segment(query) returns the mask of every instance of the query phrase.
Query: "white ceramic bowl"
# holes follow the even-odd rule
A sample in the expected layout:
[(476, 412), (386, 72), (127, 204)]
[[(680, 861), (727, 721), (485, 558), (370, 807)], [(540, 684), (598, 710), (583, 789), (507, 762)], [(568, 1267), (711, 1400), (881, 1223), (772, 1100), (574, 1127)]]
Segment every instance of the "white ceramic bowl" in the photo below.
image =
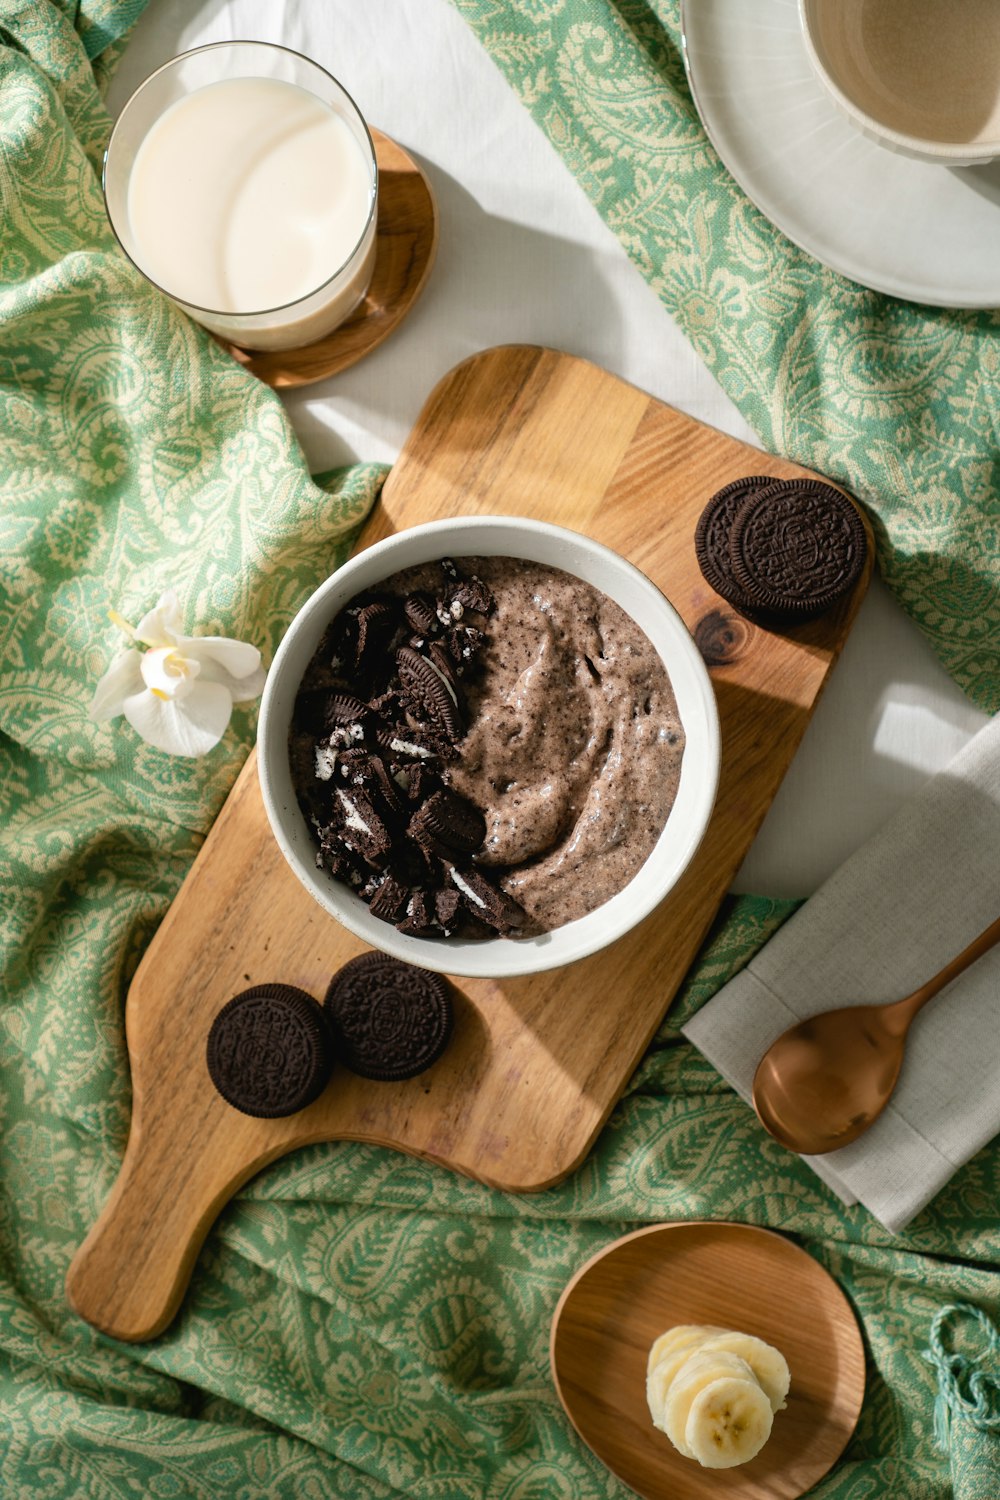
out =
[(920, 160), (954, 166), (978, 165), (1000, 157), (1000, 7), (992, 0), (909, 0), (798, 0), (803, 40), (813, 69), (837, 105), (863, 134), (889, 149)]
[[(294, 873), (324, 909), (369, 945), (419, 966), (451, 974), (497, 978), (531, 973), (568, 964), (612, 943), (647, 915), (678, 881), (702, 841), (714, 805), (720, 765), (720, 732), (714, 691), (701, 656), (680, 617), (659, 590), (641, 572), (609, 549), (575, 532), (525, 518), (480, 516), (431, 522), (394, 535), (360, 553), (319, 586), (292, 621), (276, 653), (263, 694), (258, 731), (258, 767), (266, 812), (277, 842)], [(288, 736), (295, 697), (305, 670), (330, 620), (357, 594), (402, 569), (448, 556), (458, 559), (472, 555), (517, 557), (553, 566), (581, 578), (616, 601), (644, 631), (667, 666), (686, 737), (679, 790), (663, 832), (643, 867), (621, 892), (589, 914), (541, 936), (523, 939), (428, 939), (404, 934), (371, 914), (366, 904), (348, 887), (315, 865), (316, 846), (295, 797), (289, 762)]]

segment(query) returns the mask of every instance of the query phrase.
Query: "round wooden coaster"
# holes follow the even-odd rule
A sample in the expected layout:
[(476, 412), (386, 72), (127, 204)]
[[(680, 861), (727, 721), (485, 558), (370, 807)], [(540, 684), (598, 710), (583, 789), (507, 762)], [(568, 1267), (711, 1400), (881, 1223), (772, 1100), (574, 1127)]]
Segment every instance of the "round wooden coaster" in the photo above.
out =
[(380, 344), (408, 314), (422, 290), (434, 261), (438, 234), (437, 208), (429, 183), (417, 163), (395, 140), (372, 128), (379, 174), (379, 191), (376, 262), (367, 297), (347, 321), (313, 344), (286, 351), (252, 351), (219, 339), (235, 359), (272, 388), (285, 389), (321, 381), (353, 365)]

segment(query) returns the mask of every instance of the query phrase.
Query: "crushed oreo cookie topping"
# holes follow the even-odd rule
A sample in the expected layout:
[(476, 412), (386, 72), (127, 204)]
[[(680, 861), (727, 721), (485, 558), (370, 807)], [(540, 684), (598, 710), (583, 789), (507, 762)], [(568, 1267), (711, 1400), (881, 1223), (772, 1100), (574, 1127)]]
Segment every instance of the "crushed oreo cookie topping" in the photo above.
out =
[[(290, 753), (298, 799), (316, 835), (319, 865), (350, 886), (376, 917), (420, 939), (526, 937), (557, 929), (587, 914), (622, 890), (644, 864), (664, 827), (678, 788), (685, 735), (666, 668), (648, 638), (620, 605), (579, 577), (538, 562), (502, 555), (422, 563), (392, 574), (342, 607), (304, 674), (293, 718)], [(379, 631), (379, 650), (373, 654), (369, 640)]]
[(293, 775), (302, 808), (318, 842), (317, 863), (355, 890), (375, 916), (412, 935), (440, 937), (509, 933), (530, 927), (519, 905), (470, 865), (485, 836), (486, 824), (479, 808), (446, 787), (444, 775), (465, 732), (463, 684), (476, 673), (494, 600), (489, 588), (476, 576), (465, 576), (451, 560), (442, 560), (435, 593), (417, 589), (403, 596), (377, 591), (353, 599), (328, 628), (295, 702), (290, 747)]

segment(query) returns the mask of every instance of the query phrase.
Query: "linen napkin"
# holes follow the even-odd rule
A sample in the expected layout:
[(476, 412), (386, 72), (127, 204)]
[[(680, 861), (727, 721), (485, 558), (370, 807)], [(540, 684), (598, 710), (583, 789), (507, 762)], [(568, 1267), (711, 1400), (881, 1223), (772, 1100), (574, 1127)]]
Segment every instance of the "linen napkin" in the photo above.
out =
[[(995, 717), (815, 893), (743, 970), (683, 1027), (684, 1033), (749, 1102), (757, 1062), (772, 1040), (797, 1020), (845, 1004), (890, 1001), (906, 995), (936, 973), (1000, 914), (1000, 716)], [(955, 1171), (1000, 1131), (1000, 1054), (997, 1001), (1000, 990), (1000, 945), (949, 985), (918, 1017), (911, 1031), (898, 1087), (885, 1112), (864, 1136), (835, 1152), (805, 1160), (847, 1202), (859, 1200), (892, 1232), (897, 1232), (933, 1198)]]

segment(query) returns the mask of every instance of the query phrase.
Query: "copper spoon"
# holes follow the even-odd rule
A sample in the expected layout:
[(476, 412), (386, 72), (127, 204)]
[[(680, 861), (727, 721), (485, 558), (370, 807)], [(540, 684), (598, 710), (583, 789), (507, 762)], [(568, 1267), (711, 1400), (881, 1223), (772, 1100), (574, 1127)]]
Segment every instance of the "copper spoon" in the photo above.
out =
[(827, 1153), (856, 1140), (884, 1110), (899, 1077), (909, 1027), (920, 1010), (943, 988), (1000, 941), (999, 917), (950, 963), (911, 995), (892, 1003), (859, 1005), (822, 1012), (795, 1025), (780, 1035), (763, 1055), (754, 1076), (752, 1104), (763, 1125), (781, 1144), (796, 1152), (812, 1155)]

